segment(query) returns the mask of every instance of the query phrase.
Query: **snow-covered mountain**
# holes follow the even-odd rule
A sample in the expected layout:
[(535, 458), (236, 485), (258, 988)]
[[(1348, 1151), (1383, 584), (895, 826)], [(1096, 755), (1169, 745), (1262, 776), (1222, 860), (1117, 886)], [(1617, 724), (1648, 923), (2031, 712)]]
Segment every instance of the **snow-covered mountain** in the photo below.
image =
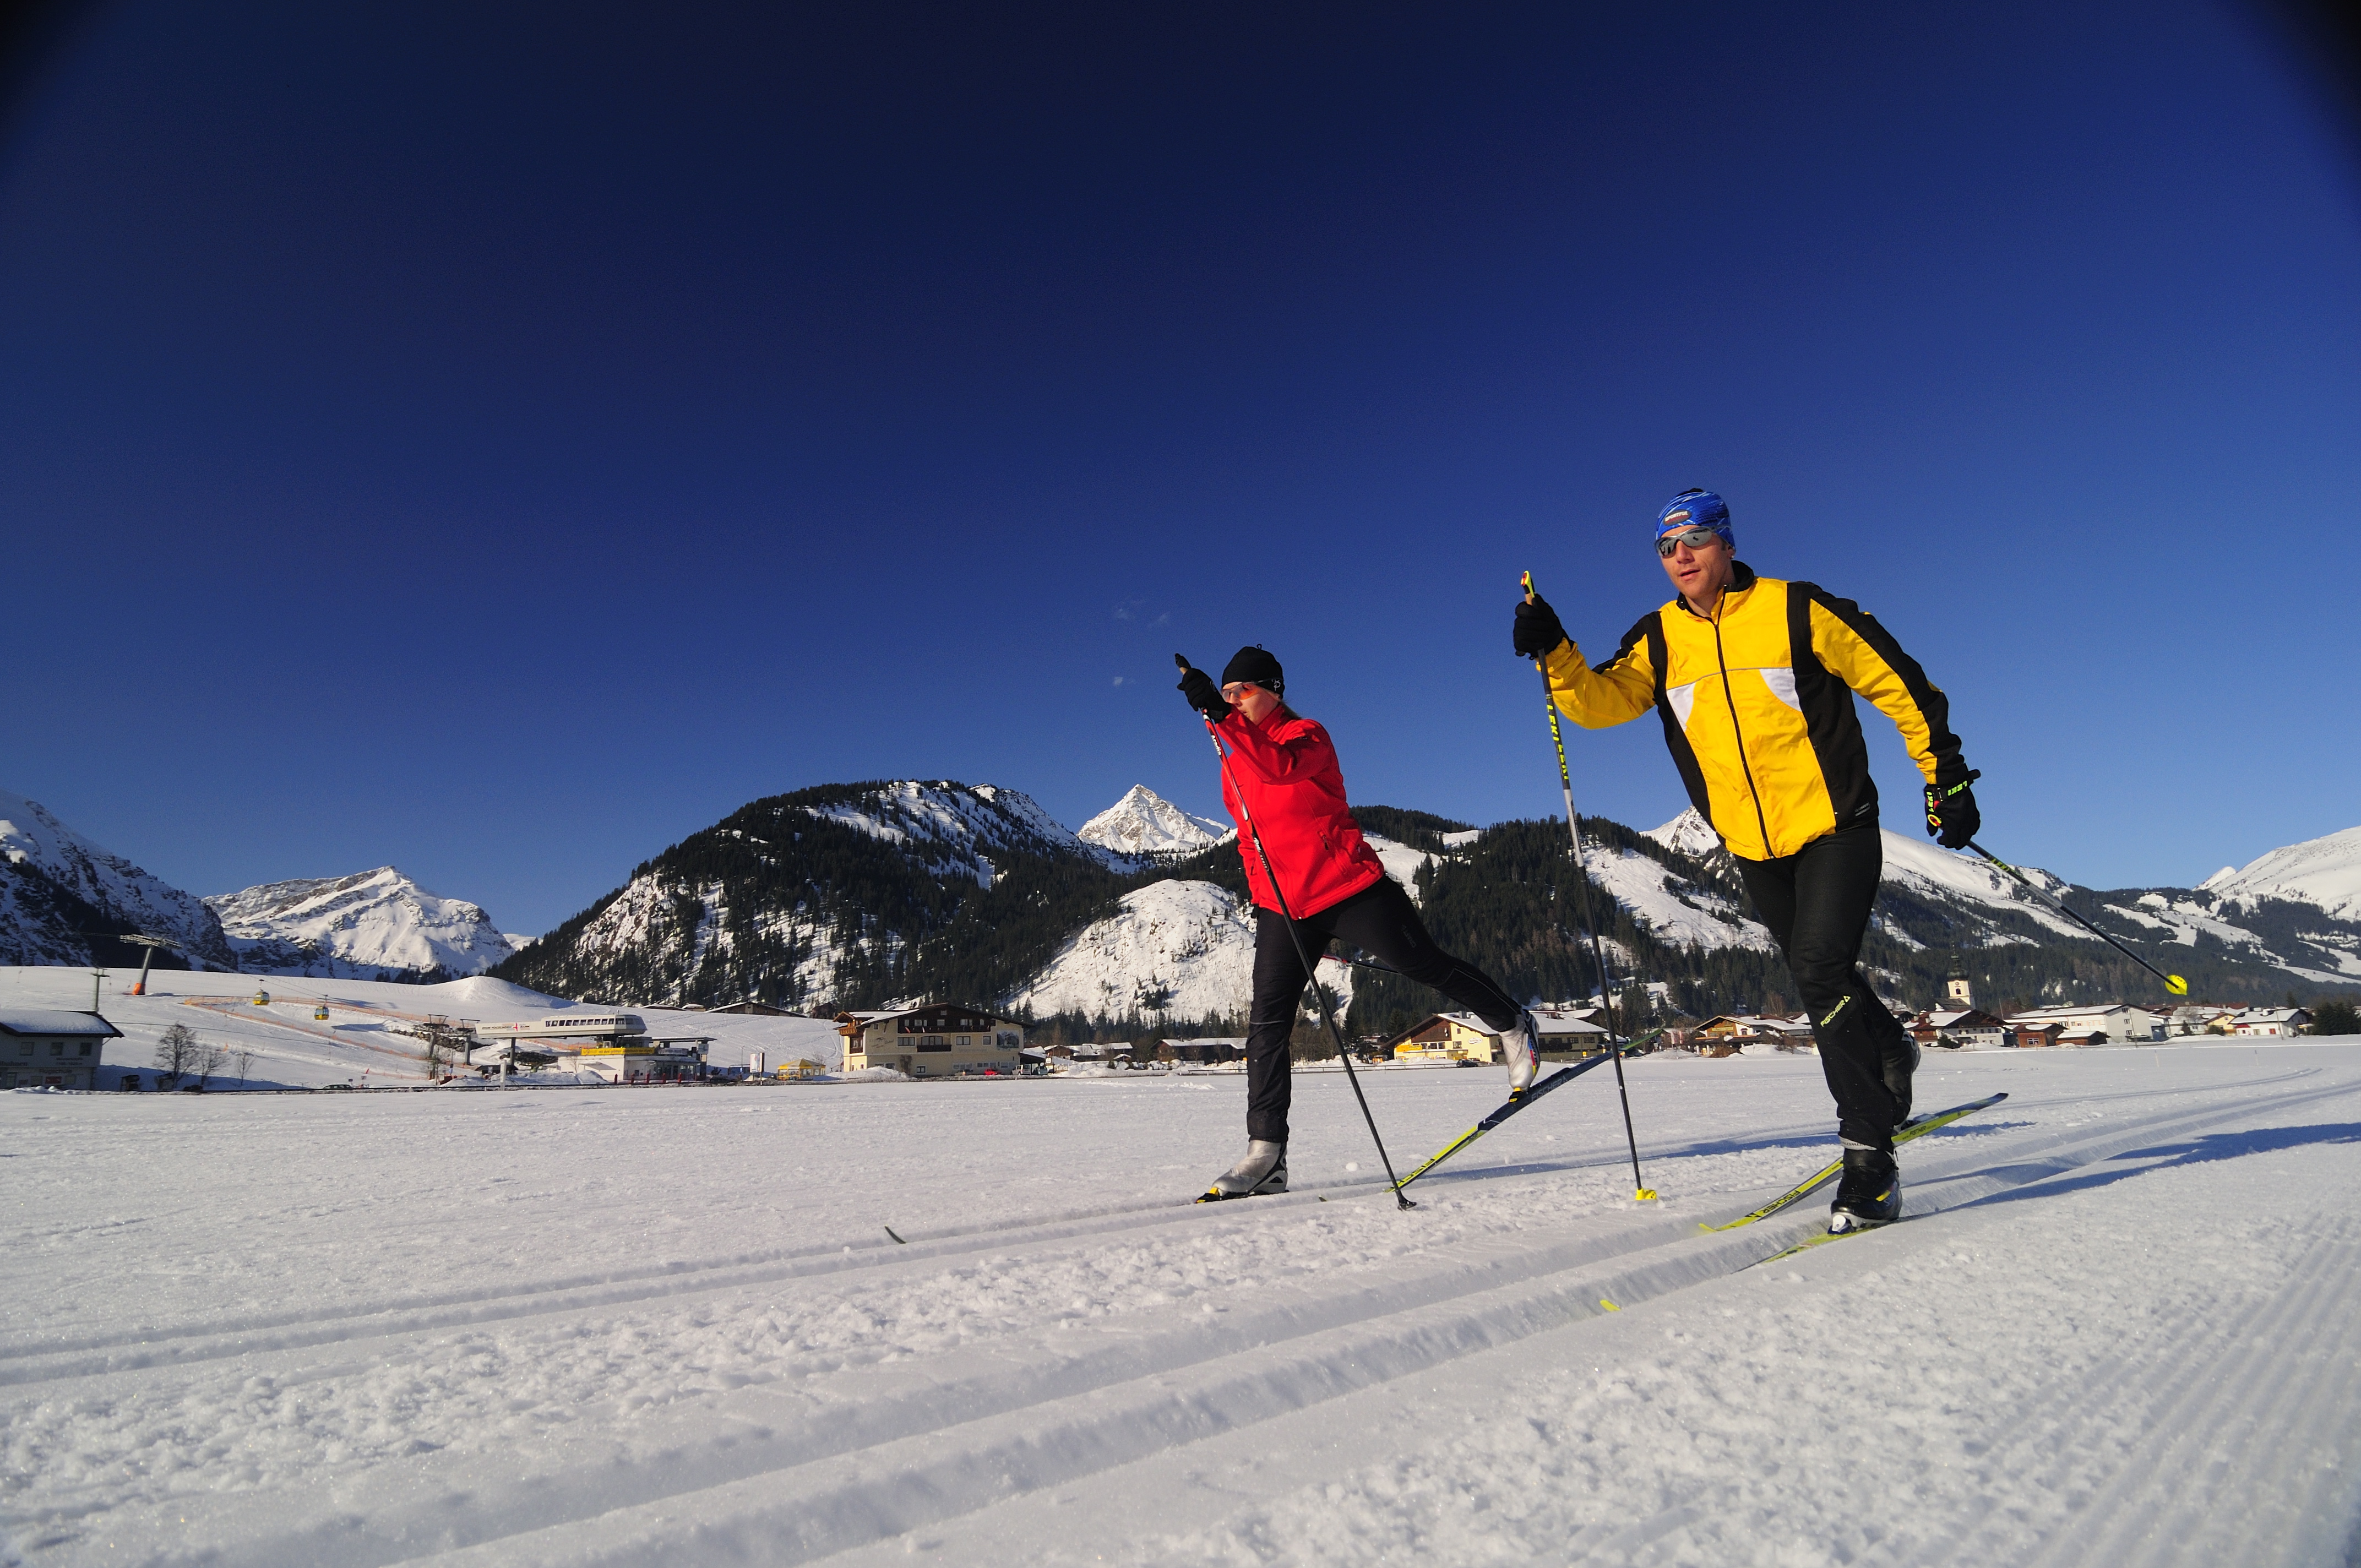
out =
[(218, 921), (202, 900), (166, 883), (73, 831), (43, 806), (19, 795), (0, 790), (0, 962), (25, 964), (86, 964), (93, 960), (91, 939), (94, 928), (125, 929), (173, 939), (192, 966), (235, 970), (236, 958)]
[(1115, 804), (1092, 818), (1077, 833), (1080, 839), (1126, 858), (1190, 851), (1231, 836), (1235, 830), (1225, 824), (1187, 813), (1142, 785), (1135, 785)]
[[(1040, 972), (1006, 1000), (1006, 1005), (1039, 1015), (1074, 1012), (1095, 1017), (1137, 1014), (1192, 1021), (1211, 1016), (1243, 1016), (1248, 1004), (1255, 944), (1254, 915), (1222, 887), (1203, 882), (1167, 880), (1123, 895), (1119, 911), (1090, 924), (1063, 945)], [(1345, 971), (1340, 965), (1325, 965), (1323, 977), (1334, 989)]]
[(951, 781), (895, 781), (803, 792), (832, 797), (795, 808), (813, 818), (838, 823), (899, 848), (935, 874), (972, 875), (987, 889), (994, 877), (993, 851), (1010, 850), (1024, 853), (1090, 852), (1076, 835), (1054, 820), (1027, 795), (987, 784), (970, 786)]
[[(2306, 981), (2347, 984), (2361, 981), (2361, 828), (2272, 851), (2240, 870), (2226, 868), (2196, 889), (2133, 889), (2094, 898), (2048, 871), (2028, 866), (2016, 868), (2043, 889), (2059, 897), (2083, 899), (2078, 911), (2121, 938), (2219, 953), (2227, 961)], [(1872, 928), (1909, 951), (2046, 947), (2060, 940), (2097, 948), (2100, 939), (1982, 859), (1945, 850), (1923, 839), (1884, 829), (1883, 890)], [(1735, 868), (1710, 828), (1693, 808), (1644, 835), (1733, 873)], [(2257, 906), (2274, 899), (2319, 908), (2322, 918), (2292, 922), (2257, 918)], [(2168, 950), (2150, 959), (2160, 966), (2187, 960)]]
[(2330, 915), (2345, 920), (2361, 920), (2361, 826), (2275, 850), (2238, 869), (2225, 868), (2199, 884), (2198, 892), (2210, 893), (2222, 902), (2274, 899), (2315, 905)]
[[(1923, 900), (1988, 914), (2003, 910), (2025, 917), (2058, 935), (2091, 941), (2089, 934), (1984, 861), (1888, 830), (1882, 830), (1884, 860), (1881, 882)], [(1665, 847), (1735, 873), (1735, 863), (1712, 828), (1693, 807), (1642, 835)], [(2069, 884), (2039, 868), (2019, 867), (2030, 880), (2052, 893), (2062, 893)], [(1993, 940), (2024, 942), (2032, 939), (2023, 935), (2007, 935)], [(1926, 946), (1904, 933), (1896, 934), (1905, 946)], [(1744, 923), (1759, 932), (1763, 929), (1750, 920)]]
[[(948, 956), (968, 956), (1046, 922), (1055, 932), (1035, 949), (1045, 951), (1119, 886), (1104, 848), (1081, 840), (1022, 793), (989, 784), (906, 780), (826, 785), (754, 802), (636, 868), (629, 883), (517, 955), (501, 972), (540, 988), (631, 1004), (730, 1003), (747, 997), (817, 1010), (873, 1004), (926, 988), (925, 943), (938, 941)], [(979, 1002), (989, 998), (962, 977), (960, 994)]]
[(247, 972), (309, 975), (337, 979), (448, 978), (477, 974), (509, 957), (513, 948), (480, 906), (429, 893), (390, 865), (346, 877), (285, 881), (207, 898)]

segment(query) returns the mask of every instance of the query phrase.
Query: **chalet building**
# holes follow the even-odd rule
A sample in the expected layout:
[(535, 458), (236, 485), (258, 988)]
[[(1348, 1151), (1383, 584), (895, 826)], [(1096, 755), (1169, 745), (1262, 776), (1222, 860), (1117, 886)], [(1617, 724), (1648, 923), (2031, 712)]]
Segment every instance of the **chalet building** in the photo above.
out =
[(1399, 1061), (1433, 1063), (1452, 1062), (1489, 1063), (1499, 1059), (1499, 1038), (1473, 1014), (1433, 1014), (1415, 1026), (1396, 1036), (1388, 1043), (1390, 1055)]
[(94, 1090), (105, 1039), (118, 1037), (121, 1032), (94, 1012), (9, 1008), (0, 1010), (0, 1090), (46, 1087), (71, 1090)]
[(2055, 1044), (2061, 1047), (2095, 1047), (2111, 1043), (2111, 1038), (2103, 1027), (2092, 1024), (2081, 1026), (2063, 1028), (2057, 1036)]
[(948, 1077), (987, 1070), (1013, 1074), (1021, 1069), (1025, 1025), (979, 1008), (959, 1003), (927, 1003), (909, 1009), (840, 1013), (833, 1021), (845, 1040), (844, 1063), (847, 1071), (886, 1067), (914, 1078)]
[(1817, 1042), (1807, 1013), (1789, 1014), (1721, 1014), (1709, 1019), (1691, 1031), (1687, 1043), (1701, 1055), (1715, 1058), (1742, 1052), (1748, 1048), (1817, 1051)]
[(2243, 1037), (2290, 1037), (2302, 1035), (2310, 1026), (2312, 1020), (2309, 1011), (2300, 1008), (2248, 1008), (2232, 1014), (2227, 1021), (2229, 1034)]
[(2165, 1038), (2163, 1023), (2154, 1012), (2125, 1003), (2037, 1008), (2012, 1015), (2007, 1021), (2011, 1027), (2055, 1022), (2070, 1034), (2098, 1028), (2109, 1043), (2144, 1044)]
[(2002, 1019), (1976, 1009), (1960, 1011), (1937, 1010), (1918, 1014), (1905, 1026), (1921, 1047), (1957, 1049), (1993, 1049), (2009, 1047), (2013, 1044), (2008, 1025)]
[(2036, 1048), (2055, 1047), (2065, 1028), (2064, 1025), (2052, 1022), (2038, 1022), (2028, 1024), (2012, 1024), (2009, 1032), (2016, 1048)]
[(1574, 1059), (1601, 1054), (1609, 1048), (1609, 1032), (1603, 1025), (1603, 1009), (1596, 1006), (1575, 1007), (1539, 1007), (1532, 1009), (1538, 1036), (1536, 1044), (1537, 1056), (1545, 1060)]

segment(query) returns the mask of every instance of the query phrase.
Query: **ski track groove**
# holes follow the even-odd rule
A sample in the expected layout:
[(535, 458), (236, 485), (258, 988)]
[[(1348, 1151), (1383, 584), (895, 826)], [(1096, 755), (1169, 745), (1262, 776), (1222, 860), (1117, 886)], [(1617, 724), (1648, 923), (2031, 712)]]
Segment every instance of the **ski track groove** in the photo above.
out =
[[(2040, 1527), (2019, 1511), (1990, 1523), (1991, 1505), (1945, 1529), (1938, 1542), (1894, 1541), (1864, 1555), (1864, 1563), (1910, 1563), (1933, 1568), (1954, 1563), (2025, 1562), (2026, 1565), (2105, 1563), (2112, 1568), (2163, 1559), (2142, 1557), (2118, 1538), (2101, 1549), (2088, 1538), (2111, 1521), (2117, 1537), (2132, 1527), (2154, 1535), (2153, 1524), (2124, 1525), (2133, 1494), (2164, 1468), (2166, 1451), (2220, 1431), (2211, 1409), (2228, 1401), (2250, 1412), (2266, 1408), (2294, 1369), (2285, 1365), (2268, 1386), (2238, 1396), (2241, 1379), (2222, 1371), (2225, 1356), (2272, 1364), (2256, 1346), (2279, 1344), (2284, 1321), (2291, 1317), (2316, 1332), (2323, 1322), (2318, 1310), (2298, 1310), (2325, 1294), (2335, 1272), (2350, 1273), (2355, 1251), (2348, 1221), (2313, 1245), (2297, 1269), (2297, 1289), (2283, 1290), (2257, 1317), (2242, 1320), (2188, 1315), (2166, 1340), (2135, 1358), (2117, 1353), (2021, 1412), (2011, 1423), (2013, 1438), (1975, 1456), (1978, 1474), (2037, 1473), (2063, 1455), (2104, 1449), (2115, 1434), (2137, 1430), (2153, 1435), (2129, 1446), (2114, 1465), (2114, 1478), (2088, 1499), (2077, 1501), (2070, 1490), (2059, 1497), (2068, 1526), (2042, 1544), (2037, 1556), (2024, 1558), (2026, 1531)], [(2158, 1364), (2179, 1368), (2167, 1381), (2142, 1381), (2142, 1368)], [(2235, 1549), (2190, 1557), (2191, 1562), (2235, 1562)]]
[[(2110, 1479), (2079, 1509), (2081, 1517), (2044, 1544), (2027, 1568), (2065, 1568), (2081, 1563), (2137, 1564), (2215, 1563), (2238, 1560), (2238, 1541), (2222, 1540), (2211, 1523), (2218, 1497), (2234, 1492), (2249, 1500), (2281, 1490), (2275, 1484), (2301, 1444), (2275, 1447), (2242, 1441), (2262, 1414), (2281, 1405), (2290, 1382), (2303, 1381), (2288, 1429), (2301, 1438), (2312, 1429), (2302, 1418), (2338, 1383), (2336, 1404), (2351, 1410), (2352, 1353), (2314, 1366), (2312, 1355), (2285, 1354), (2293, 1345), (2305, 1349), (2348, 1318), (2354, 1252), (2350, 1221), (2339, 1223), (2308, 1249), (2290, 1279), (2263, 1312), (2212, 1336), (2227, 1343), (2222, 1357), (2191, 1356), (2169, 1402), (2156, 1408)], [(2323, 1526), (2322, 1549), (2335, 1546), (2345, 1532), (2314, 1512), (2296, 1515)], [(2174, 1490), (2161, 1488), (2158, 1475), (2197, 1477)], [(2316, 1468), (2309, 1492), (2319, 1492), (2334, 1471)], [(2202, 1473), (2190, 1462), (2198, 1452), (2215, 1456)]]
[[(165, 1326), (0, 1344), (0, 1387), (142, 1368), (164, 1360), (185, 1362), (313, 1346), (596, 1307), (611, 1307), (736, 1287), (911, 1265), (1157, 1224), (1219, 1223), (1196, 1212), (1197, 1204), (1158, 1202), (1071, 1211), (1026, 1223), (913, 1230), (904, 1245), (872, 1238), (622, 1267), (516, 1287), (446, 1292), (312, 1310), (253, 1314), (226, 1322), (215, 1316), (200, 1326)], [(1455, 1183), (1501, 1176), (1587, 1168), (1620, 1160), (1620, 1152), (1603, 1147), (1558, 1159), (1440, 1170), (1429, 1181)], [(1824, 1135), (1825, 1129), (1800, 1126), (1741, 1141), (1649, 1148), (1645, 1157), (1655, 1160), (1748, 1151)], [(1381, 1180), (1304, 1186), (1255, 1205), (1260, 1215), (1326, 1197), (1367, 1200), (1389, 1190)], [(2078, 1095), (2081, 1105), (2183, 1093), (2182, 1090), (2154, 1089)], [(2224, 1091), (2262, 1087), (2315, 1075), (2320, 1069), (2298, 1069), (2222, 1084)], [(69, 1355), (136, 1347), (138, 1354), (68, 1361)], [(1765, 1189), (1764, 1200), (1784, 1189)]]
[[(452, 1292), (319, 1310), (258, 1315), (226, 1325), (215, 1319), (200, 1328), (140, 1330), (0, 1346), (0, 1388), (138, 1370), (169, 1361), (177, 1365), (373, 1340), (433, 1330), (473, 1327), (547, 1314), (620, 1307), (731, 1288), (882, 1269), (896, 1270), (985, 1253), (1011, 1252), (1153, 1226), (1257, 1223), (1245, 1214), (1203, 1215), (1195, 1203), (1159, 1202), (1071, 1212), (1016, 1226), (979, 1225), (912, 1232), (905, 1245), (868, 1238), (698, 1261), (675, 1260), (512, 1288)], [(1255, 1213), (1305, 1207), (1322, 1197), (1367, 1200), (1390, 1190), (1379, 1180), (1299, 1188), (1281, 1197), (1257, 1201)], [(1436, 1173), (1436, 1182), (1585, 1168), (1617, 1161), (1613, 1150), (1602, 1150), (1558, 1160)], [(2300, 1069), (2224, 1085), (2225, 1089), (2255, 1089), (2314, 1076), (2320, 1069)], [(2158, 1088), (2077, 1096), (2079, 1105), (2186, 1092)], [(1649, 1153), (1653, 1160), (1704, 1152), (1685, 1146)], [(1763, 1201), (1784, 1189), (1765, 1189)]]
[[(476, 1531), (443, 1500), (366, 1512), (369, 1533), (354, 1535), (355, 1514), (228, 1551), (238, 1560), (371, 1565), (440, 1556), (452, 1563), (659, 1561), (686, 1508), (702, 1521), (694, 1538), (696, 1555), (788, 1563), (870, 1544), (1044, 1486), (1067, 1485), (1171, 1445), (1228, 1432), (1601, 1313), (1602, 1296), (1628, 1308), (1725, 1276), (1819, 1228), (1818, 1216), (1784, 1215), (1732, 1233), (1701, 1234), (1684, 1212), (1634, 1228), (1536, 1247), (1508, 1238), (1477, 1238), (1419, 1277), (1302, 1299), (1223, 1323), (1165, 1330), (1042, 1365), (1020, 1365), (829, 1410), (827, 1421), (793, 1418), (697, 1443), (697, 1462), (667, 1464), (639, 1486), (619, 1487), (617, 1476), (547, 1477), (481, 1513)], [(2135, 1124), (2079, 1122), (1989, 1168), (1971, 1145), (1915, 1185), (1913, 1223), (2095, 1165), (2193, 1129), (2356, 1092), (2336, 1084), (2169, 1113)], [(983, 1250), (1004, 1252), (1137, 1226), (1152, 1207), (970, 1237), (941, 1250), (892, 1247), (851, 1266), (818, 1255), (832, 1267), (934, 1264)], [(2231, 1328), (2195, 1322), (2170, 1405), (2130, 1384), (2119, 1358), (2103, 1403), (2107, 1420), (2152, 1409), (2161, 1419), (2233, 1398), (2226, 1381), (2208, 1396), (2205, 1354)], [(2283, 1299), (2250, 1325), (2327, 1321), (2328, 1277), (2322, 1261), (2301, 1304)], [(2083, 1404), (2043, 1423), (2040, 1448), (2104, 1430), (2083, 1388)], [(651, 1295), (796, 1277), (779, 1268), (686, 1282), (670, 1272)], [(1237, 1224), (1306, 1206), (1290, 1196), (1239, 1213)], [(787, 1397), (756, 1384), (739, 1404), (777, 1405)], [(2267, 1408), (2246, 1388), (2223, 1419)], [(503, 1316), (570, 1308), (545, 1297)], [(368, 1325), (367, 1338), (439, 1325)], [(1181, 1208), (1163, 1222), (1213, 1219)], [(2009, 1452), (2038, 1453), (2030, 1438)]]

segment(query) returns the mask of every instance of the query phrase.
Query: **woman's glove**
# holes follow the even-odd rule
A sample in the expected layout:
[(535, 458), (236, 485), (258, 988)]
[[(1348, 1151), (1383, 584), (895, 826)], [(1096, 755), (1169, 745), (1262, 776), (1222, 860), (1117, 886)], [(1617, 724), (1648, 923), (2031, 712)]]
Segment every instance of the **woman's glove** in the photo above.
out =
[(1190, 706), (1203, 714), (1208, 721), (1216, 723), (1228, 717), (1233, 710), (1230, 704), (1224, 700), (1214, 681), (1205, 673), (1187, 663), (1184, 656), (1175, 655), (1184, 673), (1177, 686)]

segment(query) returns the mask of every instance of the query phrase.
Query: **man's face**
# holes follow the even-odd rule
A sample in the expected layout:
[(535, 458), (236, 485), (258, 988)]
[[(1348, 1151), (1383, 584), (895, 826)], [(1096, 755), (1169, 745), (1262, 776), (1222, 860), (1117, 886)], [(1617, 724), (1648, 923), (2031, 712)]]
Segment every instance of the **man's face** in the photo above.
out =
[[(1718, 534), (1708, 530), (1689, 529), (1670, 537), (1677, 541), (1669, 554), (1662, 555), (1662, 564), (1675, 588), (1683, 597), (1694, 599), (1708, 598), (1727, 582), (1732, 554)], [(1704, 543), (1691, 543), (1686, 541), (1700, 532), (1707, 535)]]
[(1234, 682), (1220, 688), (1222, 696), (1246, 718), (1249, 722), (1257, 724), (1280, 704), (1280, 699), (1260, 685), (1246, 682)]

